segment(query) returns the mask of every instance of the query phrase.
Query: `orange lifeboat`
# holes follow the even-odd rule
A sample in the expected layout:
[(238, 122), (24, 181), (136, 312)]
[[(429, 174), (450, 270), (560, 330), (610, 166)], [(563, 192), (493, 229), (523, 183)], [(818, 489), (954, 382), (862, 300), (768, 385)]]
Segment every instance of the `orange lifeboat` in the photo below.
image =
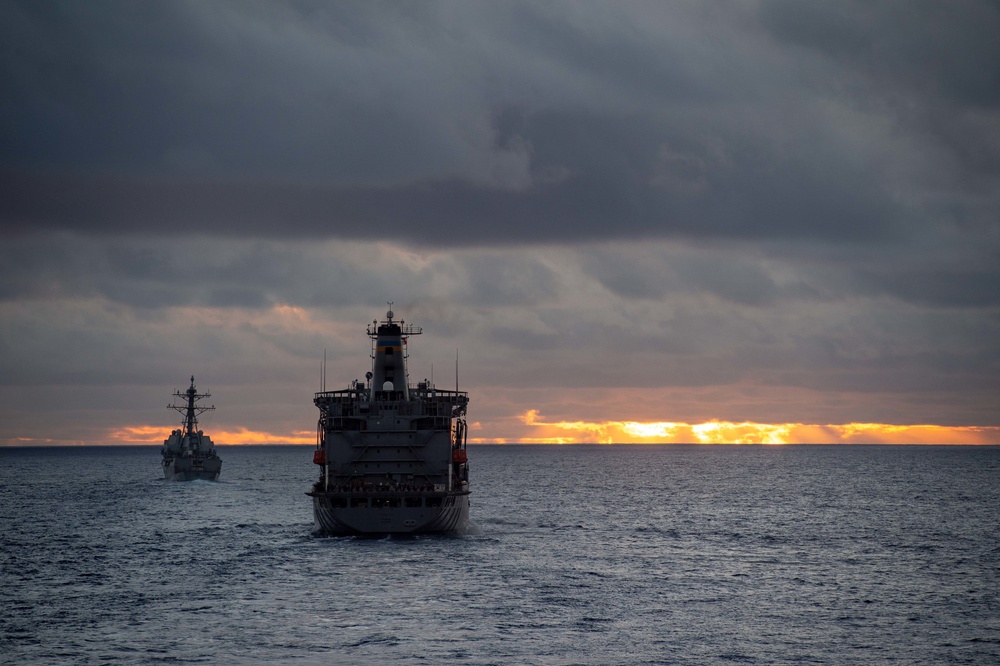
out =
[(319, 449), (314, 452), (313, 463), (319, 465), (325, 465), (326, 463), (325, 450)]
[(453, 452), (453, 462), (458, 463), (467, 463), (467, 453), (465, 449), (455, 449)]

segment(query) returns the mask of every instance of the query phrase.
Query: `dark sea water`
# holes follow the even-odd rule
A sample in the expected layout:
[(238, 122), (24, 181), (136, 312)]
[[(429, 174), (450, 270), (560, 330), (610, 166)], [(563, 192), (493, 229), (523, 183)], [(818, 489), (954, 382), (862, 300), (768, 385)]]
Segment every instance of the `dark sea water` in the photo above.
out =
[(304, 494), (316, 474), (309, 447), (219, 447), (224, 463), (220, 482), (164, 483), (157, 448), (0, 449), (0, 663), (527, 664), (1000, 664), (1000, 447), (727, 446), (470, 446), (474, 529), (466, 536), (364, 539), (314, 536), (310, 500)]

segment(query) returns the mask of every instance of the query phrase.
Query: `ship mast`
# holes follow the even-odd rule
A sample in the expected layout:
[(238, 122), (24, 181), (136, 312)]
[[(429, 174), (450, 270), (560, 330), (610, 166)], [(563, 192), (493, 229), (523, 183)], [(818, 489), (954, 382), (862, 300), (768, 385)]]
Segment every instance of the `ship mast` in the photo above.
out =
[(176, 389), (173, 395), (177, 398), (185, 400), (185, 404), (179, 405), (170, 404), (167, 407), (175, 410), (184, 415), (183, 423), (185, 430), (184, 435), (191, 435), (196, 431), (196, 427), (198, 423), (197, 416), (206, 411), (214, 410), (215, 406), (202, 406), (195, 404), (200, 400), (210, 396), (211, 394), (207, 392), (201, 394), (197, 393), (194, 381), (194, 376), (191, 376), (191, 384), (184, 394)]

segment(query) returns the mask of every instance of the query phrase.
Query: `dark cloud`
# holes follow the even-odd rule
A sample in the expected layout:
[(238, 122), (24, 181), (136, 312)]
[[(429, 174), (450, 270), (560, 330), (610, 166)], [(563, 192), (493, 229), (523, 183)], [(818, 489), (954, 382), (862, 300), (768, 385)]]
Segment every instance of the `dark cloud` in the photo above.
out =
[(956, 103), (987, 107), (1000, 106), (1000, 42), (996, 38), (1000, 25), (1000, 7), (994, 2), (978, 2), (974, 0), (956, 0), (945, 5), (931, 0), (920, 0), (903, 6), (893, 2), (868, 2), (853, 0), (838, 3), (800, 2), (793, 0), (764, 0), (760, 12), (761, 24), (780, 40), (852, 65), (848, 70), (869, 79), (876, 95), (913, 94), (926, 100), (945, 99)]
[(50, 176), (0, 173), (0, 188), (6, 193), (0, 207), (7, 235), (70, 229), (89, 234), (138, 234), (158, 236), (191, 233), (238, 237), (248, 235), (266, 238), (335, 238), (390, 241), (417, 245), (452, 246), (579, 242), (626, 237), (662, 238), (667, 237), (802, 238), (822, 240), (883, 240), (893, 236), (902, 212), (889, 202), (865, 201), (871, 190), (863, 181), (851, 178), (834, 191), (822, 175), (788, 165), (781, 176), (766, 179), (751, 173), (734, 182), (722, 176), (723, 184), (692, 197), (662, 192), (616, 175), (612, 181), (595, 173), (570, 176), (559, 182), (513, 192), (454, 180), (393, 187), (337, 187), (268, 182), (143, 180), (121, 177)]
[(1000, 270), (987, 271), (973, 270), (942, 270), (927, 269), (892, 273), (867, 271), (861, 275), (862, 281), (874, 290), (913, 304), (938, 308), (982, 308), (995, 309), (1000, 307)]
[(996, 3), (961, 0), (944, 4), (923, 0), (905, 5), (889, 2), (804, 3), (785, 0), (769, 0), (761, 5), (761, 23), (775, 38), (827, 59), (840, 73), (836, 79), (823, 78), (821, 84), (838, 87), (857, 99), (857, 103), (893, 123), (899, 132), (942, 152), (937, 158), (947, 160), (943, 181), (962, 189), (994, 186), (1000, 170), (1000, 39), (1000, 7)]
[[(888, 181), (879, 164), (893, 163), (890, 133), (860, 147), (843, 140), (857, 129), (829, 108), (866, 109), (858, 122), (897, 121), (899, 104), (929, 109), (907, 127), (911, 141), (941, 147), (968, 171), (962, 182), (989, 182), (998, 153), (993, 139), (974, 141), (971, 132), (988, 121), (953, 111), (992, 109), (997, 47), (986, 40), (993, 17), (990, 8), (965, 2), (955, 20), (971, 29), (970, 41), (957, 29), (933, 29), (939, 12), (933, 4), (894, 12), (883, 4), (857, 13), (816, 3), (764, 3), (760, 23), (780, 42), (823, 54), (830, 61), (810, 66), (762, 41), (748, 15), (722, 21), (680, 4), (672, 10), (638, 3), (571, 12), (572, 5), (541, 8), (519, 3), (493, 3), (461, 7), (302, 3), (267, 5), (235, 3), (53, 3), (8, 3), (4, 15), (0, 152), (0, 224), (8, 234), (70, 229), (92, 234), (162, 234), (200, 232), (221, 236), (381, 239), (440, 247), (620, 238), (710, 237), (880, 241), (904, 235), (902, 220), (929, 214), (904, 193), (916, 183)], [(938, 67), (929, 73), (907, 60), (928, 37)], [(933, 113), (943, 95), (951, 122)], [(961, 211), (972, 203), (951, 195), (951, 205)], [(927, 178), (931, 164), (910, 167)]]

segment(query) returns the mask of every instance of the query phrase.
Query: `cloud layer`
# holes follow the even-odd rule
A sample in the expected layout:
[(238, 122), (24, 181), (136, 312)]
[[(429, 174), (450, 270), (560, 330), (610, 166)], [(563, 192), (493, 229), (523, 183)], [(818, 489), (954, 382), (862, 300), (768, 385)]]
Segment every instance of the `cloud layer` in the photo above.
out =
[[(1000, 391), (1000, 12), (994, 3), (781, 2), (724, 3), (490, 3), (10, 2), (0, 8), (0, 387), (6, 439), (42, 436), (47, 427), (72, 441), (74, 428), (141, 427), (162, 418), (150, 410), (192, 371), (231, 394), (233, 429), (290, 433), (310, 427), (318, 359), (326, 348), (344, 382), (364, 373), (364, 323), (382, 314), (385, 300), (426, 330), (418, 372), (450, 374), (457, 348), (467, 383), (480, 388), (481, 426), (499, 438), (516, 438), (522, 414), (533, 408), (558, 421), (602, 420), (996, 425)], [(115, 409), (102, 414), (90, 392), (108, 391)]]

